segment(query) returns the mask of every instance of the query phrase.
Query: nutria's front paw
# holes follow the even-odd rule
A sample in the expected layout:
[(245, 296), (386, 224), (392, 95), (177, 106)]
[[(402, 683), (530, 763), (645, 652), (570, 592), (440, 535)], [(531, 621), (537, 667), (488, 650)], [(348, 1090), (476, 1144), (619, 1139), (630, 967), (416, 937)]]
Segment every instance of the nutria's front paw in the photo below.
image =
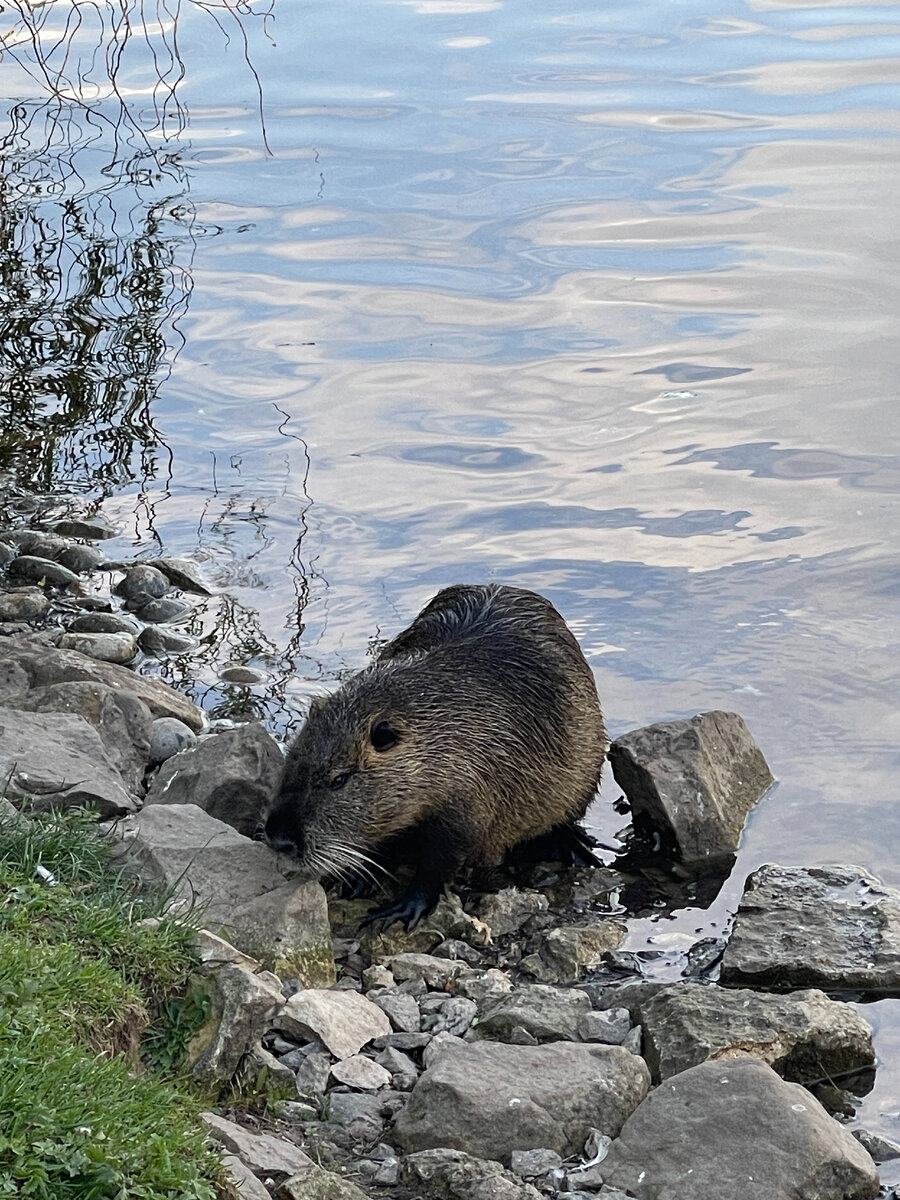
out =
[(395, 921), (399, 921), (407, 931), (411, 931), (435, 906), (436, 899), (421, 892), (409, 891), (395, 902), (372, 911), (361, 921), (361, 926), (378, 923), (382, 931)]

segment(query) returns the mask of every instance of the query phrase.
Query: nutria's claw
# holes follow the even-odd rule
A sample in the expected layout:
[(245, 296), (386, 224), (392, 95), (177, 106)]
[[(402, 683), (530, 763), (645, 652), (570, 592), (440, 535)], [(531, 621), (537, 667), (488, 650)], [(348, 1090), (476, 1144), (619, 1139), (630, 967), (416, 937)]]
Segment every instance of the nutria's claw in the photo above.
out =
[(406, 894), (393, 903), (372, 911), (360, 922), (360, 927), (378, 923), (382, 931), (394, 922), (399, 921), (407, 931), (411, 931), (434, 906), (434, 900), (419, 893), (412, 892)]

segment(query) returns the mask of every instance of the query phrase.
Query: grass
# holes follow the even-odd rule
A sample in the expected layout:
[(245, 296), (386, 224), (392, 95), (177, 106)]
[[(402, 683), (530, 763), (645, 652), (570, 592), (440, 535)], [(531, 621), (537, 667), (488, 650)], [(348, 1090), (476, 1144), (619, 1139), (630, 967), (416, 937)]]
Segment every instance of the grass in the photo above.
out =
[[(171, 1018), (193, 1004), (185, 989), (193, 965), (189, 928), (161, 916), (161, 899), (138, 894), (134, 885), (108, 870), (105, 844), (87, 815), (49, 815), (30, 822), (0, 817), (0, 1198), (19, 1196), (42, 1200), (216, 1200), (222, 1171), (200, 1122), (201, 1097), (141, 1062), (151, 1045), (155, 1062), (176, 1063), (191, 1023)], [(55, 884), (39, 877), (38, 867), (50, 872)]]

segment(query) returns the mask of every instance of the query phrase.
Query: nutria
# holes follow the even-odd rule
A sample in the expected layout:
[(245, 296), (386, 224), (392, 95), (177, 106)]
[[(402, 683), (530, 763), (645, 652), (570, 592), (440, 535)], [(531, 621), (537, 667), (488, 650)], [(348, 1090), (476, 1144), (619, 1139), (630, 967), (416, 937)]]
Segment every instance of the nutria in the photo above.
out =
[(594, 678), (575, 639), (556, 609), (545, 598), (526, 590), (493, 584), (448, 587), (437, 594), (408, 628), (383, 647), (376, 660), (329, 697), (312, 701), (307, 721), (288, 751), (281, 783), (266, 820), (266, 838), (273, 847), (297, 858), (306, 877), (370, 875), (383, 850), (402, 841), (414, 865), (414, 878), (404, 896), (370, 915), (370, 920), (400, 920), (410, 929), (435, 905), (444, 885), (463, 871), (495, 865), (510, 849), (528, 841), (571, 863), (595, 863), (586, 834), (576, 825), (596, 792), (607, 744)]

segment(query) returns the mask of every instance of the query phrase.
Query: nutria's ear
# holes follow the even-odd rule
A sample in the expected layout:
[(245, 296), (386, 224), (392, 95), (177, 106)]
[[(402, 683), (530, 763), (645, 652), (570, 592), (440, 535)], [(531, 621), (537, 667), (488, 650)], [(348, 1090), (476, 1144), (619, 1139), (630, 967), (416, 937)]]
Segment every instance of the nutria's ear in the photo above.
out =
[(370, 740), (373, 747), (377, 752), (384, 752), (396, 745), (400, 738), (400, 733), (386, 720), (380, 720), (373, 725), (370, 731)]

